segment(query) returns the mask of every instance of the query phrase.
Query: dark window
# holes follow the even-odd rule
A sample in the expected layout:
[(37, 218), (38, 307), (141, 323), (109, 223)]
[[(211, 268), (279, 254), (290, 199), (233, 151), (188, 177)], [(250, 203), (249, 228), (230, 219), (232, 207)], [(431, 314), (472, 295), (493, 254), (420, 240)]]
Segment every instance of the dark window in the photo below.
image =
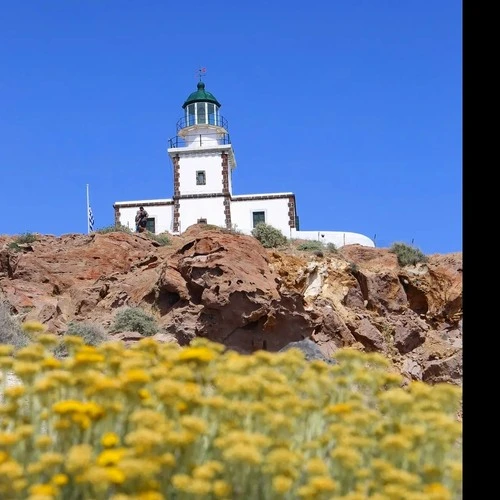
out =
[(198, 224), (207, 224), (207, 219), (205, 218), (199, 218), (197, 221)]
[(154, 217), (150, 217), (147, 219), (146, 230), (150, 232), (155, 233), (155, 219)]
[(197, 171), (196, 174), (196, 184), (199, 185), (205, 185), (206, 183), (206, 176), (205, 171)]
[(253, 212), (253, 227), (255, 228), (258, 223), (265, 223), (265, 212), (263, 211), (257, 211)]

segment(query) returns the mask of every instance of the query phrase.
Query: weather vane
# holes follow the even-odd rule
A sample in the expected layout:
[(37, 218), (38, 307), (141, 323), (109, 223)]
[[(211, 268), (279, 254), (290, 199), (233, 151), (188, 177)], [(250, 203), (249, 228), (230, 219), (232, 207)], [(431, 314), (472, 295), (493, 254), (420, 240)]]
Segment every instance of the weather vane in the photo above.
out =
[(202, 67), (198, 69), (197, 74), (198, 72), (199, 81), (202, 81), (202, 76), (206, 74), (206, 70), (207, 71), (205, 67)]

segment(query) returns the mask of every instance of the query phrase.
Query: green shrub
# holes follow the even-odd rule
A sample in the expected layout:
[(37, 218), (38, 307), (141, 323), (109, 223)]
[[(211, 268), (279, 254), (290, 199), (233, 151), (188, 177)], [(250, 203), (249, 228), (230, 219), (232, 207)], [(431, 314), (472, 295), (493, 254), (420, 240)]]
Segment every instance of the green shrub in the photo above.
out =
[(133, 232), (129, 227), (120, 224), (116, 225), (112, 225), (101, 228), (98, 229), (94, 231), (95, 233), (104, 234), (114, 232), (120, 232), (133, 233)]
[(164, 246), (172, 244), (171, 243), (170, 236), (166, 233), (155, 234), (147, 231), (143, 233), (145, 236), (159, 244), (160, 246)]
[(157, 333), (159, 331), (155, 318), (148, 314), (140, 308), (136, 307), (131, 307), (119, 311), (116, 315), (114, 324), (111, 328), (111, 332), (115, 333), (127, 331), (137, 332), (145, 336), (151, 336)]
[(297, 246), (297, 250), (306, 251), (322, 251), (326, 248), (325, 247), (321, 241), (315, 240), (309, 240), (311, 241), (306, 241), (302, 243), (301, 243)]
[(329, 253), (338, 253), (338, 249), (336, 245), (335, 244), (330, 242), (326, 244), (326, 248)]
[(287, 239), (280, 230), (270, 225), (263, 223), (258, 223), (251, 233), (265, 248), (275, 248), (281, 246), (286, 245), (288, 241)]
[(396, 254), (399, 265), (403, 267), (409, 265), (415, 265), (420, 262), (427, 262), (427, 257), (418, 248), (408, 245), (404, 243), (397, 242), (390, 247), (389, 251)]
[(0, 302), (0, 344), (7, 344), (15, 346), (16, 348), (23, 347), (29, 344), (30, 340), (27, 334), (23, 330), (20, 323), (11, 315), (10, 308), (8, 304), (4, 302)]
[(36, 235), (32, 233), (28, 232), (27, 232), (20, 235), (16, 238), (16, 243), (21, 244), (32, 243), (36, 241), (37, 239)]
[(37, 239), (36, 235), (32, 233), (28, 232), (25, 233), (20, 235), (15, 238), (15, 240), (7, 245), (8, 249), (13, 251), (16, 252), (22, 251), (22, 247), (19, 245), (23, 244), (27, 244), (35, 242)]
[(73, 335), (81, 337), (87, 345), (96, 346), (110, 339), (102, 327), (96, 324), (84, 322), (78, 322), (74, 321), (69, 323), (67, 330), (65, 333), (67, 335)]

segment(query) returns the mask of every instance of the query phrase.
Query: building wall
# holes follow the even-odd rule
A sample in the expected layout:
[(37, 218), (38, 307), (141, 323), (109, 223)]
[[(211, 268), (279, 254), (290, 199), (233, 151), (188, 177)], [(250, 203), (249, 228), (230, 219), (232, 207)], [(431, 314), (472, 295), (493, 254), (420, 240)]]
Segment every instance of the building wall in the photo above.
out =
[(206, 219), (207, 224), (211, 224), (223, 227), (225, 226), (224, 199), (223, 195), (218, 197), (194, 198), (190, 199), (180, 198), (180, 217), (179, 232), (183, 232), (190, 226), (197, 223), (199, 219)]
[[(222, 166), (221, 151), (213, 150), (212, 151), (194, 152), (187, 154), (181, 154), (179, 160), (179, 166), (180, 170), (179, 174), (180, 194), (183, 195), (217, 193), (222, 193), (223, 188), (222, 181)], [(196, 185), (196, 171), (205, 171), (206, 181), (206, 185)]]
[(338, 249), (344, 245), (357, 244), (370, 247), (375, 247), (375, 243), (371, 239), (364, 235), (358, 233), (337, 231), (296, 231), (294, 228), (291, 233), (291, 237), (296, 239), (315, 240), (323, 242), (324, 244), (331, 243), (335, 244)]
[(135, 218), (137, 211), (142, 204), (146, 210), (150, 218), (155, 218), (155, 230), (156, 234), (168, 231), (168, 232), (172, 232), (173, 212), (173, 204), (172, 200), (162, 200), (162, 202), (150, 200), (148, 201), (125, 202), (124, 206), (117, 203), (114, 205), (115, 209), (115, 224), (119, 223), (124, 226), (129, 228), (133, 231), (135, 231)]
[[(253, 211), (265, 211), (265, 222), (280, 230), (285, 236), (289, 237), (290, 235), (288, 198), (266, 199), (246, 200), (238, 201), (238, 197), (233, 197), (231, 204), (231, 219), (233, 227), (249, 235), (253, 228)], [(250, 197), (253, 195), (245, 195), (245, 197)], [(254, 195), (257, 197), (266, 195)]]

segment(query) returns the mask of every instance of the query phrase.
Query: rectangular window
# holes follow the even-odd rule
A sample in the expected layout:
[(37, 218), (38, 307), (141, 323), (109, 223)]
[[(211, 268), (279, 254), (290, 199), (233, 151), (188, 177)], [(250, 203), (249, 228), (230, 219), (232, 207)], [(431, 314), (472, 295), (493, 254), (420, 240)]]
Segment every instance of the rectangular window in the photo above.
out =
[(190, 104), (187, 109), (188, 113), (188, 122), (187, 124), (188, 126), (195, 125), (195, 104)]
[(207, 123), (206, 119), (206, 115), (205, 104), (207, 104), (203, 102), (201, 103), (197, 103), (197, 124), (203, 124)]
[(208, 117), (208, 123), (214, 125), (215, 125), (215, 105), (212, 103), (207, 103)]
[(197, 171), (196, 174), (196, 184), (199, 185), (205, 185), (206, 183), (206, 176), (205, 171)]
[(148, 231), (155, 234), (155, 219), (154, 217), (150, 217), (147, 219), (146, 230)]
[(265, 212), (263, 211), (254, 211), (253, 213), (252, 211), (253, 219), (253, 228), (255, 228), (258, 223), (265, 223)]

